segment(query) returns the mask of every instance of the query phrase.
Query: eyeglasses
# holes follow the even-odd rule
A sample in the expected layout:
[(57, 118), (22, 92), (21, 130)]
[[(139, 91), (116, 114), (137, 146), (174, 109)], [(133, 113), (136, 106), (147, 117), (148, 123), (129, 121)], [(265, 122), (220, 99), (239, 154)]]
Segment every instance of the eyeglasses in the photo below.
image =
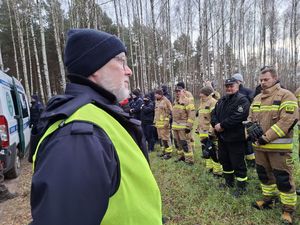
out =
[(115, 56), (114, 58), (118, 61), (122, 63), (123, 65), (123, 69), (125, 70), (128, 65), (127, 62), (127, 58), (122, 56)]

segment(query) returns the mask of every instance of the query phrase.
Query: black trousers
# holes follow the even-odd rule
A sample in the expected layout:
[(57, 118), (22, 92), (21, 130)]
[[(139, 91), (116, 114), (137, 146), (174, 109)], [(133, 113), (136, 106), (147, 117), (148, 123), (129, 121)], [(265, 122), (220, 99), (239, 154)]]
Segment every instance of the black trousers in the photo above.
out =
[(246, 149), (246, 155), (249, 155), (254, 153), (252, 145), (252, 142), (251, 141), (247, 141), (246, 144), (247, 148)]
[(222, 140), (219, 139), (219, 160), (222, 166), (223, 166), (223, 170), (226, 174), (226, 172), (234, 171), (234, 175), (238, 178), (246, 178), (247, 176), (247, 168), (245, 162), (245, 158), (244, 160), (247, 145), (245, 141), (235, 142), (226, 142)]
[(155, 140), (155, 133), (156, 129), (155, 128), (152, 124), (142, 124), (142, 128), (147, 142), (147, 149), (149, 152), (154, 150)]

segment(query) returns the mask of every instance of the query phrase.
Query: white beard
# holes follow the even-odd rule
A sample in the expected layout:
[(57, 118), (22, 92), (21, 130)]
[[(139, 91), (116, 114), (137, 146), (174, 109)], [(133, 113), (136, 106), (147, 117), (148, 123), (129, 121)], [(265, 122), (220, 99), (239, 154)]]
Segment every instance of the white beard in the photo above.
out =
[(105, 75), (101, 77), (101, 80), (99, 85), (106, 90), (110, 92), (116, 96), (118, 102), (119, 102), (129, 97), (130, 92), (128, 88), (125, 87), (125, 83), (122, 81), (119, 82), (121, 83), (116, 83), (112, 82), (111, 76), (109, 75)]

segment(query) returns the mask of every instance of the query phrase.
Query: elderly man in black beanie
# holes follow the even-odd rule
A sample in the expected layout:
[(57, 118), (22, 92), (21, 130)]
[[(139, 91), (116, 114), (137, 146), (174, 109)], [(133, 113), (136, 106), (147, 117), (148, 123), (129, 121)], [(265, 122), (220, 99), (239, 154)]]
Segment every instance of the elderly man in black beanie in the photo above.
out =
[(68, 38), (65, 49), (65, 65), (69, 73), (68, 77), (71, 82), (67, 84), (64, 95), (56, 96), (49, 101), (45, 110), (42, 114), (38, 131), (32, 135), (32, 146), (35, 150), (33, 161), (34, 172), (31, 191), (32, 225), (67, 225), (124, 224), (139, 224), (158, 225), (162, 224), (161, 203), (160, 192), (149, 166), (147, 153), (144, 139), (139, 121), (133, 119), (118, 106), (117, 102), (129, 96), (128, 83), (132, 72), (127, 63), (125, 46), (116, 36), (93, 29), (71, 29), (68, 34)]

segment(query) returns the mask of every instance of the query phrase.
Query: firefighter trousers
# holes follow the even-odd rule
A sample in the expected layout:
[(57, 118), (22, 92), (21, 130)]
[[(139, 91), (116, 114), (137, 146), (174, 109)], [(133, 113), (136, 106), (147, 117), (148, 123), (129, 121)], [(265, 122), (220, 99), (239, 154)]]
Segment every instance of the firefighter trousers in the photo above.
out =
[(179, 156), (180, 157), (184, 157), (186, 162), (194, 162), (194, 157), (193, 152), (189, 143), (190, 139), (190, 136), (184, 132), (186, 131), (184, 130), (173, 130), (174, 139), (176, 150), (177, 148), (177, 153)]
[(284, 211), (289, 211), (293, 212), (295, 209), (297, 198), (295, 190), (295, 185), (293, 175), (293, 161), (291, 153), (287, 152), (266, 152), (257, 150), (255, 151), (256, 159), (256, 168), (259, 179), (261, 183), (262, 192), (264, 197), (265, 198), (277, 196), (279, 195)]

